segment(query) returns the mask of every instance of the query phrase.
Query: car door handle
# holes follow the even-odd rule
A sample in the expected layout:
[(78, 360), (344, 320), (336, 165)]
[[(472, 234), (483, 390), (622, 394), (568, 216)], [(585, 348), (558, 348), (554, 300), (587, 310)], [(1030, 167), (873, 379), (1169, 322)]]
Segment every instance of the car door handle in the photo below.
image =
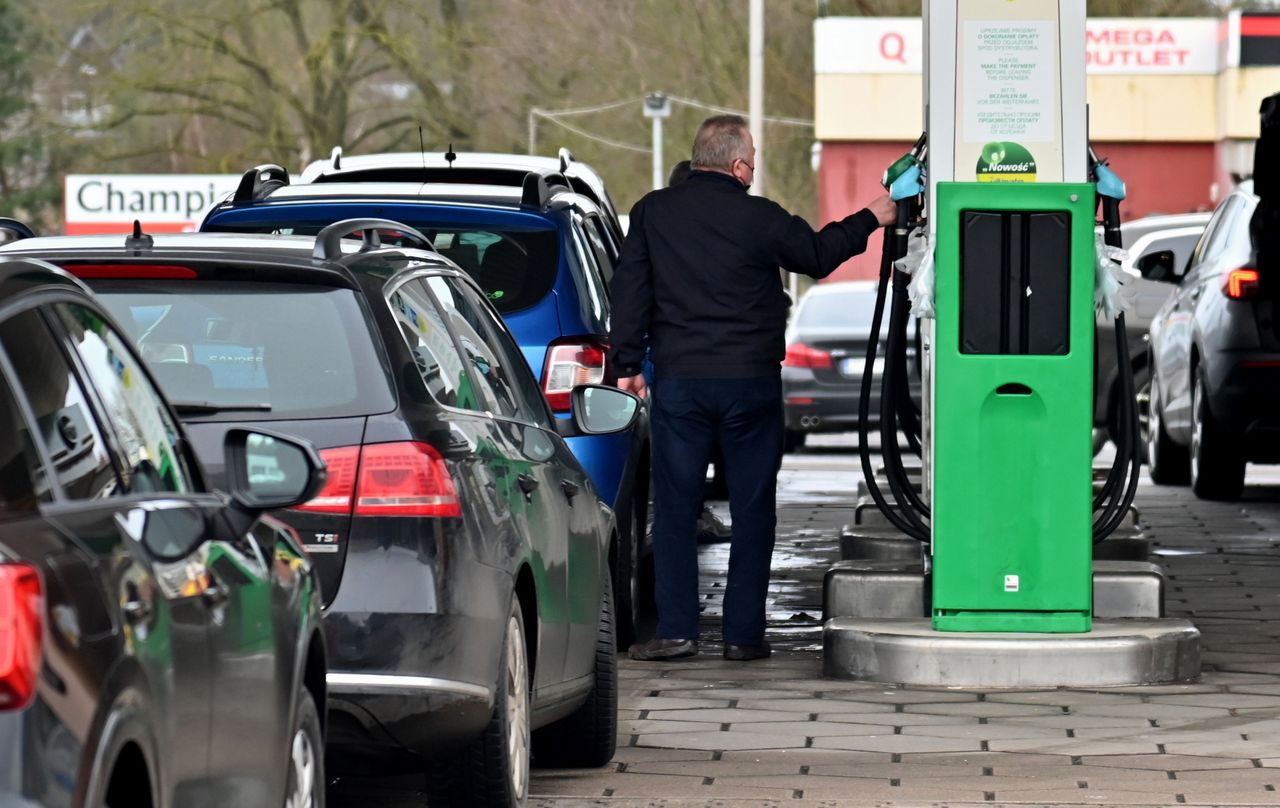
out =
[(520, 474), (517, 478), (517, 482), (520, 489), (527, 497), (531, 497), (532, 493), (538, 488), (539, 484), (538, 480), (533, 476), (526, 474)]
[(560, 484), (564, 494), (571, 504), (580, 490), (580, 486), (568, 480), (562, 480)]
[(209, 586), (205, 587), (201, 593), (202, 598), (208, 607), (213, 608), (217, 608), (226, 604), (230, 598), (230, 591), (224, 586), (217, 583), (211, 583)]
[(122, 607), (125, 620), (131, 624), (136, 624), (145, 622), (149, 620), (152, 612), (151, 608), (144, 600), (136, 597), (125, 602)]

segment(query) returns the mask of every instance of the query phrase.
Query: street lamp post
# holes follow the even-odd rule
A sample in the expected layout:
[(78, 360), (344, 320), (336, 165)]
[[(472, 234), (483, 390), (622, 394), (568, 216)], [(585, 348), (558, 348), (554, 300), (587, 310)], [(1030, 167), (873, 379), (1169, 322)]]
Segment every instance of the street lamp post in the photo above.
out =
[(671, 101), (664, 93), (649, 93), (644, 100), (644, 116), (652, 119), (652, 188), (656, 190), (665, 186), (665, 170), (663, 154), (663, 120), (671, 115)]

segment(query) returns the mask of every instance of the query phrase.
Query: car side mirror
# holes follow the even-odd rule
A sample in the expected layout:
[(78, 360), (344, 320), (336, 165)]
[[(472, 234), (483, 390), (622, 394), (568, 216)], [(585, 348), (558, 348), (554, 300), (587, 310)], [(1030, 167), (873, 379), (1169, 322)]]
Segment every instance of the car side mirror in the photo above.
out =
[(1178, 281), (1178, 274), (1175, 267), (1175, 253), (1169, 249), (1146, 254), (1140, 257), (1135, 264), (1135, 268), (1142, 278), (1153, 281), (1172, 283)]
[(166, 562), (180, 561), (195, 551), (207, 539), (208, 523), (203, 512), (196, 508), (174, 507), (140, 508), (116, 515), (116, 521), (124, 533), (140, 541), (154, 558)]
[[(579, 385), (573, 389), (571, 400), (572, 420), (556, 422), (561, 434), (567, 437), (579, 435), (599, 435), (616, 433), (629, 429), (639, 417), (641, 406), (640, 398), (611, 386), (599, 385)], [(569, 429), (559, 426), (565, 424)]]
[(322, 487), (327, 477), (324, 462), (310, 443), (275, 432), (234, 428), (228, 431), (224, 445), (225, 464), (230, 495), (240, 505), (250, 510), (261, 511), (289, 507), (310, 501)]

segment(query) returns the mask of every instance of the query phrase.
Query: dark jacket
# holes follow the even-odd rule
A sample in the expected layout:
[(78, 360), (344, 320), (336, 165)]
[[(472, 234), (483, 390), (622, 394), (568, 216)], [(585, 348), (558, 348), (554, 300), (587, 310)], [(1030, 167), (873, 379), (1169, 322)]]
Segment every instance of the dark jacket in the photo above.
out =
[(815, 232), (806, 222), (766, 198), (750, 196), (740, 182), (725, 173), (694, 171), (684, 183), (649, 193), (632, 208), (628, 233), (613, 281), (610, 360), (618, 377), (638, 374), (649, 334), (656, 378), (746, 378), (778, 375), (785, 352), (784, 335), (789, 303), (777, 268), (822, 279), (846, 260), (865, 251), (869, 235), (878, 227), (875, 215), (866, 209)]

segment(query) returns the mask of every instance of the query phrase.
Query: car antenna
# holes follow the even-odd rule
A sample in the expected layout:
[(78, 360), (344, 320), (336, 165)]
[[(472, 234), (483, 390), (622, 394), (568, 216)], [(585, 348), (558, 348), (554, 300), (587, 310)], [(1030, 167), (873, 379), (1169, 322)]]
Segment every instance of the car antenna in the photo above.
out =
[(424, 171), (427, 167), (427, 160), (424, 140), (422, 126), (418, 125), (418, 131), (420, 143), (420, 152)]
[(141, 225), (140, 220), (134, 219), (132, 234), (125, 239), (125, 249), (138, 251), (154, 247), (154, 240), (152, 236), (143, 232)]
[(445, 155), (445, 158), (448, 164), (449, 168), (452, 168), (454, 162), (457, 158), (457, 154), (453, 151), (453, 143), (449, 143), (449, 148)]

